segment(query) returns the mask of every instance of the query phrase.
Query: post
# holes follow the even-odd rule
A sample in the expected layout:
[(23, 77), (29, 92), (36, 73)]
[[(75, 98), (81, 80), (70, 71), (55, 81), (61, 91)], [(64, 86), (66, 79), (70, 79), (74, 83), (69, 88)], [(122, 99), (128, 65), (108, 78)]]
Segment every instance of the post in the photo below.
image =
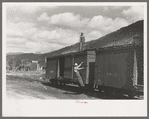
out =
[(133, 86), (137, 85), (138, 74), (137, 63), (136, 50), (134, 50), (134, 63), (133, 76), (134, 76), (133, 79)]
[(73, 64), (74, 66), (74, 55), (72, 55), (72, 73), (71, 77), (73, 80), (74, 74), (73, 72), (75, 71), (73, 71), (74, 69)]
[(58, 59), (57, 62), (57, 79), (60, 75), (60, 59)]

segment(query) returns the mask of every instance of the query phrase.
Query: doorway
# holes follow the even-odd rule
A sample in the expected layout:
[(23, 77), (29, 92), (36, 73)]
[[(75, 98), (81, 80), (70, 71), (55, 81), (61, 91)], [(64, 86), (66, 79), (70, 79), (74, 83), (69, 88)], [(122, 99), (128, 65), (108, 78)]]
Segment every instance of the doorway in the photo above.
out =
[(60, 65), (59, 69), (60, 67), (60, 73), (59, 74), (62, 78), (64, 75), (64, 71), (65, 61), (65, 57), (61, 57), (60, 59), (59, 57), (59, 67)]
[(95, 62), (90, 62), (89, 65), (89, 84), (93, 84), (94, 78), (94, 74), (95, 66)]

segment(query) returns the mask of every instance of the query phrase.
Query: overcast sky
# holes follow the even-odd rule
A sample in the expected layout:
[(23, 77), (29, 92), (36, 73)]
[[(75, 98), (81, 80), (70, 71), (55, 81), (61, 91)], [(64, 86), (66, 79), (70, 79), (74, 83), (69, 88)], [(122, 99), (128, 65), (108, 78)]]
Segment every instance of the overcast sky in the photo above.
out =
[(12, 4), (6, 7), (6, 52), (23, 52), (27, 53), (31, 52), (34, 53), (39, 52), (44, 53), (59, 49), (79, 42), (79, 37), (81, 32), (83, 32), (85, 37), (86, 41), (94, 40), (109, 33), (117, 30), (123, 27), (143, 19), (143, 6), (76, 6), (67, 6), (63, 5), (59, 6), (49, 5), (44, 6), (39, 4), (35, 6), (35, 4), (25, 5), (26, 4), (18, 5)]

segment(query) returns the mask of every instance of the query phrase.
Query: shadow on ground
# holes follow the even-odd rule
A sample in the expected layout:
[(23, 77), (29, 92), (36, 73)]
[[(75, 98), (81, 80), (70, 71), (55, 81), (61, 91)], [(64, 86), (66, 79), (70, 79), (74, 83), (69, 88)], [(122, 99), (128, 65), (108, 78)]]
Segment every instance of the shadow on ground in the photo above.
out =
[(45, 86), (49, 86), (55, 88), (65, 91), (67, 91), (62, 94), (75, 95), (77, 95), (84, 94), (88, 96), (89, 97), (93, 97), (99, 99), (115, 99), (113, 100), (118, 99), (140, 99), (138, 98), (130, 98), (127, 96), (125, 96), (121, 94), (116, 94), (112, 95), (112, 94), (110, 95), (103, 92), (95, 91), (90, 91), (84, 90), (86, 91), (81, 90), (80, 88), (76, 86), (64, 85), (55, 85), (50, 83), (50, 82), (38, 79), (34, 79), (26, 77), (26, 78), (23, 77), (13, 76), (13, 80), (19, 80), (17, 79), (21, 80), (25, 80), (29, 82), (35, 82), (33, 81), (39, 82), (43, 85)]
[(137, 98), (130, 98), (127, 96), (125, 96), (121, 94), (116, 94), (112, 95), (112, 94), (110, 95), (103, 92), (95, 91), (90, 91), (84, 90), (86, 91), (81, 90), (79, 87), (66, 85), (65, 86), (63, 85), (54, 85), (49, 82), (40, 82), (44, 85), (49, 86), (54, 88), (58, 88), (58, 89), (66, 91), (67, 92), (62, 93), (65, 94), (78, 95), (83, 94), (87, 95), (89, 97), (94, 97), (98, 99), (115, 99), (113, 100), (118, 99), (139, 99)]

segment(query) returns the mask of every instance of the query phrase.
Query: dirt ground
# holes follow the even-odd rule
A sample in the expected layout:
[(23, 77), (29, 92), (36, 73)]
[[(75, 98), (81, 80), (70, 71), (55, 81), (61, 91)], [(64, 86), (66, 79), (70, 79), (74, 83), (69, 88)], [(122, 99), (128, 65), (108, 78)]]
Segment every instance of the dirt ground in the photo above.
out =
[[(103, 93), (101, 93), (94, 91), (81, 92), (78, 86), (74, 86), (66, 85), (67, 86), (59, 85), (53, 85), (48, 81), (41, 77), (43, 77), (45, 76), (45, 72), (43, 71), (37, 72), (39, 71), (33, 72), (23, 72), (17, 71), (19, 72), (7, 72), (6, 77), (6, 90), (7, 98), (10, 99), (92, 99), (90, 100), (97, 99), (131, 99), (126, 96), (122, 95), (110, 95), (110, 96)], [(135, 99), (134, 97), (133, 99)]]
[[(66, 86), (66, 88), (63, 86), (58, 87), (56, 86), (51, 85), (51, 83), (48, 83), (50, 82), (43, 79), (41, 78), (44, 77), (44, 72), (7, 72), (6, 81), (6, 90), (7, 98), (12, 99), (94, 99), (93, 97), (89, 97), (86, 95), (82, 93), (80, 94), (78, 89), (77, 88), (79, 87), (76, 87)], [(71, 88), (70, 90), (74, 90), (74, 92), (68, 90)]]

